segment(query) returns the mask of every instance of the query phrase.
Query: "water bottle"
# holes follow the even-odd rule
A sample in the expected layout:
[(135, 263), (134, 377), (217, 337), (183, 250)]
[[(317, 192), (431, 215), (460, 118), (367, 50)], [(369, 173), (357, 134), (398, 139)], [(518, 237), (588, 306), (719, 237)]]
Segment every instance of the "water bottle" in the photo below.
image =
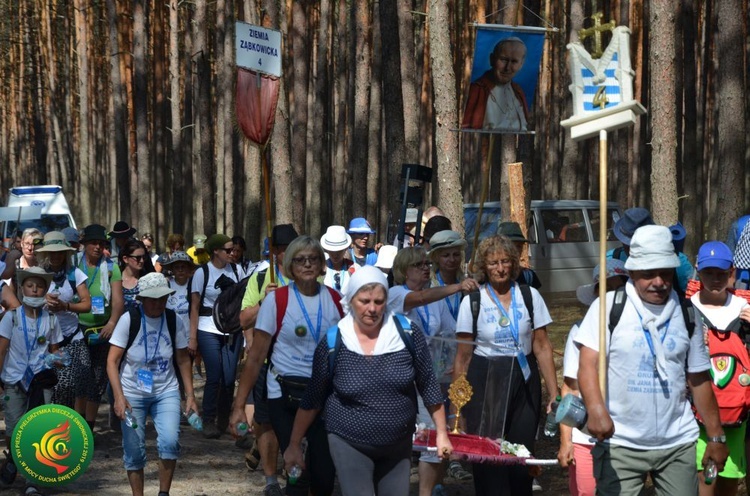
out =
[(199, 431), (203, 431), (203, 424), (202, 419), (197, 412), (191, 409), (187, 415), (187, 421), (195, 430)]
[(132, 428), (136, 430), (138, 426), (135, 418), (132, 414), (131, 410), (126, 410), (125, 413), (125, 422), (127, 426)]
[(248, 424), (245, 422), (238, 422), (235, 427), (237, 434), (241, 437), (248, 433)]
[(288, 483), (293, 485), (295, 484), (302, 473), (302, 468), (298, 465), (295, 464), (291, 469), (288, 474)]
[(716, 464), (713, 459), (709, 459), (705, 466), (703, 471), (704, 477), (704, 481), (706, 485), (711, 485), (717, 476), (718, 472)]
[(59, 351), (55, 353), (46, 353), (43, 358), (46, 368), (52, 368), (57, 365), (68, 366), (71, 364), (71, 358), (69, 354), (65, 351)]
[(557, 407), (562, 399), (559, 394), (554, 401), (551, 406), (551, 411), (547, 415), (544, 428), (544, 432), (545, 436), (549, 437), (553, 437), (557, 435), (559, 429), (559, 425), (556, 421), (556, 413)]

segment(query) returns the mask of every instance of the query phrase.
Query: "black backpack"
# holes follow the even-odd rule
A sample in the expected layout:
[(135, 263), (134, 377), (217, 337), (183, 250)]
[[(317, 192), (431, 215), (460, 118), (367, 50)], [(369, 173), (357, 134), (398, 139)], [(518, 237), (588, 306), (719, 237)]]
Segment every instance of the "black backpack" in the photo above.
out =
[(212, 315), (214, 324), (218, 330), (226, 334), (234, 334), (243, 330), (240, 324), (240, 314), (243, 297), (245, 293), (250, 276), (248, 276), (237, 283), (230, 286), (221, 292), (214, 303)]
[[(627, 300), (627, 295), (624, 285), (615, 290), (615, 294), (613, 304), (609, 314), (609, 324), (608, 328), (611, 335), (619, 322)], [(677, 291), (678, 297), (689, 338), (692, 338), (695, 328), (696, 322), (694, 308), (690, 300), (686, 298)]]

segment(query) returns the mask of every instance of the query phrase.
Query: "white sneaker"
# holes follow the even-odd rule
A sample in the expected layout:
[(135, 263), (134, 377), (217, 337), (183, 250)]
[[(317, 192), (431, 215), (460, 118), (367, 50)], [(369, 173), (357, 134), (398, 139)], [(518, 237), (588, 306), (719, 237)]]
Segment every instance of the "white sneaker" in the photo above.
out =
[(532, 484), (532, 491), (535, 492), (539, 492), (543, 490), (543, 489), (541, 485), (536, 478), (534, 478)]

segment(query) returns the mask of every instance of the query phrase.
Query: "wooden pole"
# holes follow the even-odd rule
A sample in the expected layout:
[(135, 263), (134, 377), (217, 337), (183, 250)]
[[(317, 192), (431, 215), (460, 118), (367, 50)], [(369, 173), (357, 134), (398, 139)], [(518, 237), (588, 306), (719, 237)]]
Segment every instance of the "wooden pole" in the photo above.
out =
[(489, 148), (487, 156), (486, 165), (483, 177), (482, 188), (474, 235), (473, 241), (471, 258), (467, 267), (470, 274), (474, 274), (473, 266), (481, 229), (481, 222), (483, 210), (483, 205), (486, 199), (489, 184), (489, 180), (494, 146), (495, 135), (494, 133), (489, 136)]
[(600, 130), (600, 172), (599, 182), (600, 196), (599, 257), (600, 270), (599, 289), (600, 312), (599, 317), (599, 354), (598, 369), (599, 383), (602, 397), (606, 402), (607, 394), (607, 363), (606, 334), (607, 330), (606, 321), (606, 280), (602, 277), (606, 277), (607, 225), (607, 178), (608, 174), (607, 153), (607, 130)]
[[(524, 236), (528, 239), (527, 232), (526, 192), (523, 183), (523, 165), (521, 162), (509, 163), (507, 167), (508, 172), (508, 176), (510, 203), (510, 221), (518, 223)], [(528, 243), (524, 243), (521, 252), (519, 256), (522, 267), (529, 267)]]
[(270, 283), (275, 284), (276, 261), (273, 249), (271, 204), (270, 181), (270, 175), (267, 158), (267, 148), (265, 144), (261, 148), (262, 171), (264, 186), (264, 193), (266, 216), (266, 221), (267, 235), (269, 242), (269, 261), (271, 265), (268, 271), (270, 278)]

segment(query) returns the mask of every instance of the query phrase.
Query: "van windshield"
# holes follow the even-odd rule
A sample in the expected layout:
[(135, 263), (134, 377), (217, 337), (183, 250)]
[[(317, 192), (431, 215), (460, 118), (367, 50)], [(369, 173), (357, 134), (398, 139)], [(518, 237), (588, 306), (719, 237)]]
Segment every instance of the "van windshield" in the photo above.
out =
[(17, 230), (22, 232), (28, 228), (34, 228), (39, 229), (43, 234), (52, 231), (59, 231), (71, 225), (70, 223), (69, 216), (64, 214), (53, 215), (47, 214), (42, 214), (41, 219), (25, 220), (21, 221), (18, 225), (15, 221), (8, 221), (5, 232), (8, 233), (12, 233)]

